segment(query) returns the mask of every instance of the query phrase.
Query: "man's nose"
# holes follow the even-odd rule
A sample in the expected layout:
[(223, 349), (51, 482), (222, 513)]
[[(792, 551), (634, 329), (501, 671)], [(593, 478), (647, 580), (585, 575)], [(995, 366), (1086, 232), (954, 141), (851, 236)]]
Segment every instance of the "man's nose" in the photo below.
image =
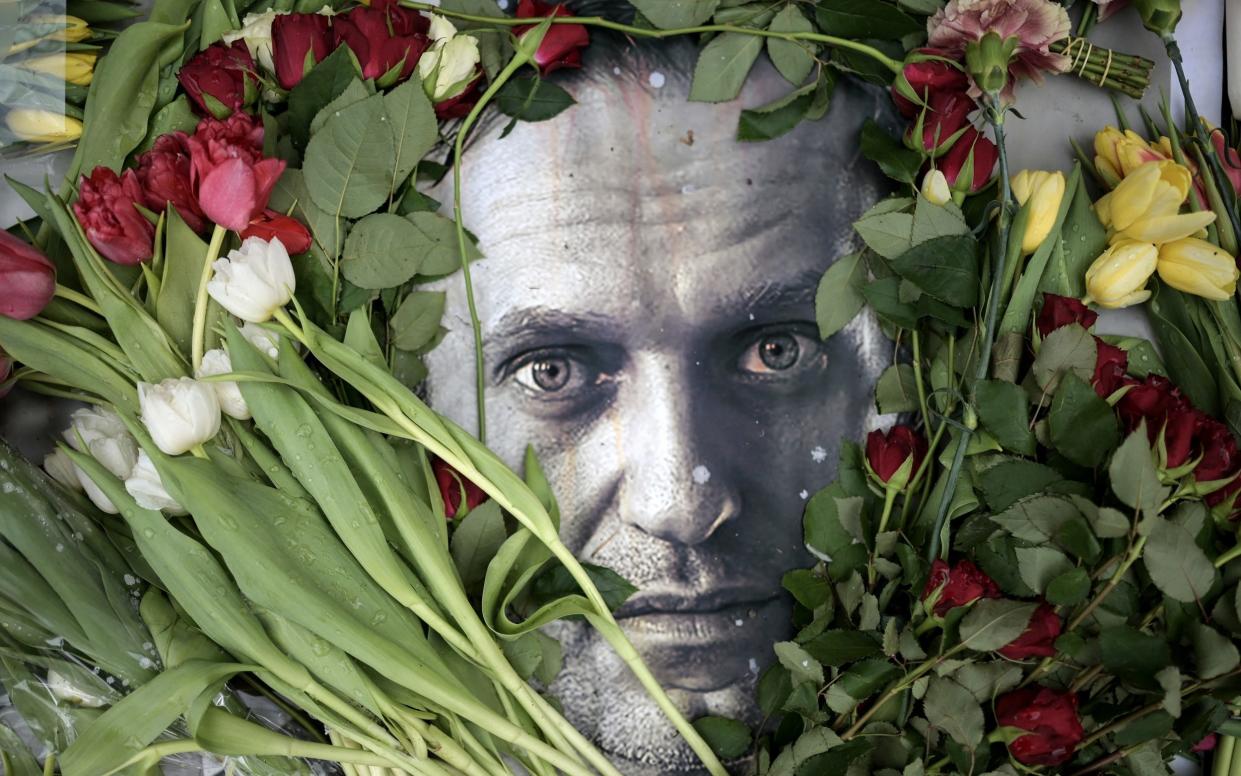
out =
[(691, 369), (664, 359), (653, 358), (637, 364), (632, 377), (623, 388), (622, 439), (625, 466), (619, 493), (621, 518), (656, 538), (685, 545), (699, 545), (739, 512), (740, 502), (729, 475), (724, 445), (716, 441), (710, 429), (719, 427), (719, 417), (713, 426), (702, 385), (696, 385)]

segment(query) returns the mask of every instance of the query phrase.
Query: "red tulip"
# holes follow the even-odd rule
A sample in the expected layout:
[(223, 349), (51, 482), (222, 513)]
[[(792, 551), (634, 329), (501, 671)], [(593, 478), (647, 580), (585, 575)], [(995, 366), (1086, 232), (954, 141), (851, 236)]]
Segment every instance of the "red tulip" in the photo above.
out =
[[(589, 33), (584, 25), (576, 24), (553, 24), (547, 31), (534, 57), (535, 63), (543, 76), (561, 68), (581, 68), (581, 50), (590, 44)], [(574, 16), (563, 4), (551, 4), (538, 0), (519, 0), (516, 12), (516, 18), (547, 17), (570, 17)], [(520, 36), (534, 27), (531, 25), (514, 27), (514, 34)]]
[(54, 265), (48, 258), (23, 240), (4, 230), (0, 230), (0, 315), (17, 320), (25, 320), (38, 315), (54, 296), (56, 286)]
[(202, 212), (215, 224), (240, 232), (264, 212), (272, 189), (287, 164), (282, 160), (263, 157), (261, 152), (263, 129), (257, 120), (247, 114), (238, 112), (225, 121), (207, 118), (200, 122), (193, 136), (188, 138), (191, 158), (191, 178)]
[(187, 134), (178, 131), (160, 136), (155, 142), (152, 148), (137, 158), (136, 174), (142, 189), (144, 204), (152, 211), (163, 212), (170, 203), (185, 223), (195, 232), (201, 232), (206, 228), (207, 222), (194, 195), (191, 179), (191, 160)]
[(223, 119), (255, 100), (258, 95), (256, 65), (244, 42), (238, 39), (231, 46), (223, 43), (213, 44), (196, 55), (182, 66), (178, 74), (178, 79), (188, 95), (201, 113)]
[(336, 47), (331, 28), (330, 16), (316, 13), (290, 13), (277, 15), (272, 22), (272, 36), (273, 58), (277, 79), (283, 89), (291, 89), (299, 83), (309, 69), (326, 57)]
[(989, 183), (998, 160), (998, 149), (992, 141), (984, 136), (975, 127), (969, 127), (939, 161), (937, 166), (943, 173), (954, 191), (969, 194), (979, 191)]
[(462, 505), (462, 496), (464, 492), (465, 509), (468, 512), (487, 500), (487, 495), (476, 485), (462, 476), (448, 463), (437, 457), (433, 456), (431, 461), (432, 467), (445, 509), (446, 516), (451, 519), (457, 515)]
[(1077, 699), (1074, 693), (1056, 691), (1045, 687), (1030, 686), (1010, 692), (997, 699), (995, 706), (997, 722), (1003, 727), (1015, 727), (1030, 732), (1013, 740), (1008, 747), (1014, 759), (1026, 765), (1058, 766), (1070, 760), (1085, 734), (1077, 714)]
[(258, 237), (267, 241), (278, 238), (290, 256), (303, 253), (311, 248), (312, 238), (307, 229), (300, 221), (272, 210), (267, 209), (240, 233), (241, 238)]
[(400, 7), (394, 0), (374, 0), (370, 6), (357, 6), (344, 15), (333, 18), (332, 27), (337, 44), (348, 45), (362, 67), (363, 78), (376, 79), (384, 86), (404, 80), (412, 73), (422, 53), (431, 44), (428, 36), (429, 20), (417, 12)]
[(1045, 293), (1042, 307), (1036, 319), (1036, 327), (1042, 337), (1046, 337), (1054, 330), (1072, 323), (1076, 323), (1089, 330), (1098, 319), (1098, 314), (1091, 310), (1078, 299), (1053, 294)]
[(917, 470), (926, 454), (928, 447), (926, 438), (907, 425), (898, 424), (885, 433), (879, 430), (871, 431), (867, 438), (866, 454), (869, 465), (881, 484), (887, 485), (898, 472), (907, 460), (912, 459), (906, 483), (896, 483), (899, 487), (903, 487)]
[(108, 167), (99, 166), (81, 180), (78, 199), (72, 207), (89, 241), (102, 256), (115, 263), (126, 265), (136, 264), (153, 257), (154, 227), (137, 209), (136, 205), (144, 200), (142, 188), (133, 170), (127, 170), (120, 177)]
[(981, 598), (1000, 598), (1000, 590), (994, 581), (969, 560), (960, 560), (951, 569), (944, 560), (936, 559), (933, 563), (929, 577), (922, 593), (921, 600), (925, 601), (938, 592), (938, 596), (933, 606), (933, 614), (941, 617), (951, 609), (969, 604)]
[(1014, 660), (1023, 660), (1032, 657), (1048, 657), (1056, 654), (1054, 642), (1060, 635), (1063, 623), (1051, 605), (1042, 602), (1033, 613), (1025, 631), (1016, 639), (998, 650), (1001, 655)]

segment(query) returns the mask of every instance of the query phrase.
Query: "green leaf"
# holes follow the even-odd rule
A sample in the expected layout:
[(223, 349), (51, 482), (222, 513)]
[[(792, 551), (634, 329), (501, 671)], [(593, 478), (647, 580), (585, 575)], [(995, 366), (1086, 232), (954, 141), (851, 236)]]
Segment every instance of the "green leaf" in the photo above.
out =
[(1121, 502), (1150, 516), (1156, 515), (1170, 488), (1162, 485), (1152, 455), (1145, 427), (1141, 426), (1129, 435), (1113, 455), (1109, 468), (1111, 487)]
[(1015, 551), (1017, 557), (1019, 572), (1023, 581), (1039, 595), (1043, 595), (1048, 586), (1053, 579), (1072, 570), (1073, 564), (1062, 552), (1050, 547), (1018, 547)]
[(377, 94), (343, 109), (329, 119), (307, 145), (303, 168), (306, 185), (314, 202), (327, 213), (359, 218), (375, 210), (388, 199), (396, 155), (395, 143), (382, 96)]
[(1174, 718), (1165, 711), (1159, 710), (1140, 717), (1125, 725), (1112, 736), (1114, 742), (1117, 746), (1125, 747), (1148, 741), (1161, 739), (1173, 730)]
[(976, 651), (992, 651), (1009, 644), (1024, 632), (1035, 609), (1036, 604), (1004, 599), (981, 599), (972, 605), (961, 621), (959, 630), (961, 643)]
[(670, 29), (700, 25), (713, 15), (720, 4), (720, 0), (630, 0), (631, 4), (656, 27), (660, 29)]
[(816, 573), (811, 569), (795, 569), (786, 573), (782, 579), (782, 586), (791, 593), (800, 604), (811, 610), (823, 605), (829, 599), (831, 594), (829, 581), (824, 577)]
[(1059, 606), (1071, 606), (1084, 601), (1091, 589), (1091, 581), (1088, 573), (1084, 568), (1076, 567), (1051, 579), (1044, 592), (1045, 597), (1049, 603)]
[(142, 151), (148, 150), (160, 136), (177, 131), (181, 131), (192, 134), (199, 121), (199, 117), (194, 113), (185, 95), (181, 95), (161, 108), (151, 117), (150, 128), (144, 141), (137, 150)]
[(1192, 533), (1183, 526), (1158, 516), (1151, 516), (1143, 526), (1150, 526), (1143, 551), (1142, 558), (1153, 583), (1167, 596), (1183, 603), (1193, 603), (1202, 601), (1214, 583), (1216, 572), (1213, 564), (1196, 542)]
[(881, 375), (875, 390), (875, 400), (880, 414), (910, 412), (916, 411), (919, 405), (914, 370), (911, 365), (902, 363), (890, 366)]
[(785, 703), (792, 691), (791, 679), (788, 670), (778, 663), (774, 663), (765, 670), (758, 681), (756, 696), (759, 707), (768, 716), (775, 714)]
[(401, 350), (412, 351), (420, 349), (434, 338), (438, 331), (445, 305), (446, 293), (441, 291), (411, 291), (388, 323), (392, 331), (391, 345)]
[(393, 214), (377, 213), (358, 221), (346, 240), (340, 267), (345, 278), (359, 287), (371, 289), (383, 289), (400, 285), (414, 276), (419, 270), (421, 257), (432, 248), (421, 231), (408, 219)]
[[(431, 212), (419, 211), (408, 214), (406, 218), (417, 227), (422, 234), (423, 240), (419, 242), (418, 250), (423, 253), (418, 271), (422, 276), (436, 276), (448, 274), (460, 269), (461, 263), (457, 238), (456, 223), (452, 220)], [(467, 233), (466, 240), (467, 259), (472, 262), (482, 256)]]
[(1190, 633), (1194, 648), (1194, 660), (1198, 679), (1205, 680), (1220, 677), (1236, 669), (1241, 662), (1241, 656), (1234, 641), (1204, 623), (1196, 622), (1190, 626)]
[(838, 667), (867, 658), (876, 657), (882, 654), (882, 644), (875, 634), (861, 631), (833, 629), (825, 631), (806, 642), (802, 646), (808, 654), (824, 665)]
[(1079, 180), (1058, 241), (1052, 252), (1050, 262), (1040, 281), (1039, 290), (1070, 297), (1079, 298), (1085, 295), (1084, 279), (1086, 270), (1107, 246), (1107, 233), (1094, 212), (1093, 201), (1086, 188), (1085, 180), (1086, 176), (1082, 175)]
[[(638, 589), (613, 569), (593, 564), (583, 563), (583, 567), (603, 598), (606, 605), (614, 612)], [(537, 605), (571, 594), (579, 594), (580, 588), (568, 570), (562, 565), (555, 565), (539, 575), (534, 581), (531, 588), (532, 597)]]
[(1119, 441), (1120, 429), (1116, 415), (1111, 406), (1097, 394), (1093, 387), (1070, 371), (1062, 379), (1052, 404), (1049, 419), (1049, 428), (1052, 445), (1067, 458), (1077, 464), (1090, 468), (1098, 466)]
[(991, 517), (992, 521), (1022, 541), (1039, 544), (1049, 543), (1054, 540), (1056, 533), (1065, 522), (1079, 516), (1078, 510), (1070, 500), (1060, 496), (1050, 495), (1038, 495), (1020, 500), (998, 515)]
[(1172, 663), (1171, 652), (1168, 643), (1159, 636), (1147, 634), (1129, 626), (1122, 625), (1104, 628), (1099, 638), (1101, 659), (1105, 668), (1122, 679), (1140, 687), (1153, 687), (1157, 673)]
[(815, 298), (815, 313), (821, 339), (825, 340), (842, 329), (852, 321), (865, 303), (860, 288), (865, 279), (865, 267), (861, 260), (861, 254), (855, 253), (838, 258), (825, 272), (818, 285)]
[[(699, 55), (693, 76), (689, 97), (690, 101), (709, 102), (726, 102), (736, 98), (749, 72), (762, 49), (762, 38), (742, 33), (726, 32), (711, 40)], [(666, 4), (669, 0), (655, 0)]]
[(43, 776), (43, 771), (27, 745), (8, 725), (0, 722), (0, 750), (9, 758), (8, 762), (13, 770), (12, 776)]
[(820, 687), (825, 681), (823, 666), (801, 646), (793, 642), (777, 642), (773, 648), (781, 665), (788, 669), (794, 685), (804, 682), (810, 682)]
[(911, 33), (922, 31), (922, 26), (912, 17), (892, 5), (874, 0), (819, 0), (816, 10), (818, 25), (827, 35), (850, 38), (869, 38), (898, 40)]
[(373, 93), (360, 79), (355, 77), (349, 83), (345, 90), (335, 97), (316, 113), (310, 125), (310, 134), (312, 135), (320, 131), (325, 123), (342, 109), (368, 98)]
[(814, 100), (817, 85), (812, 83), (781, 97), (766, 105), (753, 109), (742, 110), (739, 118), (737, 136), (738, 141), (764, 141), (776, 138), (790, 131), (802, 121)]
[(978, 244), (971, 236), (945, 236), (924, 241), (892, 260), (892, 268), (927, 294), (947, 304), (959, 307), (971, 307), (978, 301)]
[(423, 156), (435, 146), (438, 138), (438, 125), (433, 108), (417, 76), (413, 75), (406, 81), (384, 95), (385, 111), (390, 122), (395, 144), (395, 165), (391, 185), (394, 191), (407, 179)]
[(854, 223), (854, 228), (870, 249), (884, 258), (893, 259), (908, 251), (912, 245), (913, 214), (904, 212), (888, 212), (862, 218)]
[(1164, 694), (1162, 701), (1163, 708), (1171, 717), (1180, 718), (1182, 711), (1181, 687), (1182, 683), (1180, 669), (1175, 666), (1169, 666), (1158, 672), (1156, 678)]
[[(770, 37), (767, 41), (767, 52), (772, 62), (784, 78), (795, 85), (801, 85), (814, 67), (814, 44), (809, 41), (789, 41)], [(802, 13), (796, 5), (790, 4), (779, 11), (768, 27), (773, 32), (799, 33), (815, 31), (813, 25)]]
[(752, 737), (749, 727), (742, 722), (732, 719), (715, 716), (696, 718), (692, 724), (719, 758), (730, 760), (740, 757), (748, 751), (751, 745)]
[[(922, 157), (917, 153), (908, 149), (900, 142), (891, 136), (872, 119), (868, 119), (863, 127), (860, 142), (860, 149), (865, 157), (879, 165), (884, 174), (898, 181), (913, 184), (922, 165)], [(860, 0), (868, 3), (874, 0)]]
[[(849, 772), (854, 762), (869, 754), (874, 746), (869, 740), (861, 739), (847, 742), (822, 753), (814, 755), (806, 759), (797, 767), (795, 772), (796, 776), (818, 776), (822, 774), (841, 774)], [(774, 766), (770, 776), (777, 776)]]
[(452, 557), (466, 589), (475, 590), (482, 584), (487, 566), (507, 537), (501, 511), (494, 501), (489, 500), (471, 510), (460, 522), (453, 533), (450, 544)]
[(561, 87), (550, 81), (531, 76), (514, 78), (505, 83), (496, 95), (496, 105), (502, 113), (523, 121), (536, 122), (551, 119), (576, 103), (573, 97)]
[(985, 722), (981, 706), (971, 692), (950, 678), (933, 677), (923, 701), (925, 713), (928, 721), (945, 732), (961, 745), (971, 749), (975, 748), (982, 740)]
[(1015, 384), (1000, 380), (984, 380), (975, 386), (976, 407), (981, 424), (1004, 448), (1032, 457), (1036, 452), (1036, 439), (1029, 422), (1029, 402), (1025, 392)]
[(298, 169), (286, 169), (274, 187), (268, 207), (283, 213), (288, 213), (306, 225), (313, 239), (312, 253), (317, 250), (316, 256), (324, 265), (326, 271), (332, 269), (328, 265), (338, 257), (343, 247), (342, 219), (319, 208), (310, 197), (302, 171)]
[(287, 126), (298, 148), (305, 147), (310, 137), (309, 129), (314, 118), (326, 105), (340, 95), (359, 74), (347, 47), (339, 47), (314, 66), (290, 92), (288, 97)]
[(937, 237), (971, 235), (971, 230), (958, 206), (950, 201), (943, 205), (934, 204), (919, 193), (916, 202), (911, 242), (915, 245)]
[(912, 329), (917, 326), (919, 317), (917, 311), (910, 305), (902, 301), (900, 291), (901, 279), (897, 277), (888, 277), (865, 284), (862, 288), (862, 294), (877, 315), (897, 326)]
[(1097, 355), (1097, 348), (1092, 335), (1078, 324), (1069, 324), (1053, 331), (1043, 340), (1032, 367), (1032, 371), (1040, 387), (1048, 394), (1054, 393), (1064, 374), (1074, 373), (1080, 380), (1088, 382), (1093, 376)]
[(183, 354), (188, 354), (191, 348), (192, 326), (192, 316), (186, 314), (186, 310), (192, 310), (196, 299), (198, 280), (201, 276), (208, 246), (187, 226), (177, 213), (175, 207), (169, 205), (166, 213), (164, 264), (159, 294), (155, 307), (156, 319)]

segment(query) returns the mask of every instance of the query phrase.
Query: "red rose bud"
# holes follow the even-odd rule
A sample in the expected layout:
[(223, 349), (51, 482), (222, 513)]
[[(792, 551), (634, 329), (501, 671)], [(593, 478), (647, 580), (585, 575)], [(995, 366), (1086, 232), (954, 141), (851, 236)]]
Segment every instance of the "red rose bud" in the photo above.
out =
[(238, 112), (225, 121), (207, 118), (200, 122), (194, 134), (188, 140), (191, 158), (191, 179), (201, 210), (210, 221), (231, 230), (241, 232), (265, 210), (272, 189), (286, 166), (284, 161), (272, 158), (264, 158), (261, 153), (263, 129), (257, 120), (247, 114)]
[(1077, 714), (1076, 694), (1056, 691), (1045, 687), (1029, 686), (1006, 694), (997, 699), (995, 706), (997, 721), (1000, 726), (1018, 728), (1029, 732), (1008, 743), (1009, 753), (1020, 763), (1033, 766), (1059, 766), (1071, 759), (1077, 746), (1084, 737), (1084, 731)]
[(1089, 330), (1097, 320), (1098, 315), (1079, 300), (1074, 298), (1045, 293), (1042, 307), (1036, 319), (1036, 327), (1042, 337), (1047, 337), (1052, 331), (1072, 323), (1076, 323)]
[(456, 516), (461, 509), (463, 491), (466, 512), (472, 510), (488, 499), (487, 495), (476, 485), (462, 476), (448, 463), (433, 455), (431, 463), (433, 471), (445, 509), (446, 516), (450, 519)]
[(954, 63), (941, 58), (946, 53), (932, 48), (921, 48), (911, 54), (892, 88), (892, 97), (900, 112), (907, 118), (913, 118), (918, 115), (921, 105), (926, 103), (931, 95), (940, 92), (963, 92), (969, 88), (968, 78), (962, 69)]
[(152, 148), (138, 157), (135, 173), (141, 186), (144, 206), (155, 212), (162, 212), (171, 204), (185, 223), (195, 232), (202, 232), (208, 224), (194, 195), (191, 179), (191, 161), (187, 135), (181, 131), (159, 136)]
[[(937, 158), (951, 149), (953, 145), (965, 132), (969, 125), (968, 116), (975, 106), (974, 102), (963, 92), (940, 92), (932, 94), (924, 111), (920, 113), (918, 119), (908, 130), (905, 138), (907, 146), (914, 150), (918, 150)], [(914, 139), (920, 135), (921, 143)]]
[(1062, 624), (1053, 607), (1046, 603), (1041, 603), (1033, 613), (1025, 631), (1017, 639), (997, 651), (1002, 655), (1012, 660), (1023, 660), (1033, 657), (1049, 657), (1056, 653), (1054, 642), (1061, 632)]
[(102, 256), (115, 263), (126, 265), (136, 264), (153, 257), (154, 227), (136, 208), (136, 204), (143, 201), (143, 191), (134, 170), (127, 170), (120, 177), (110, 168), (99, 166), (81, 180), (78, 199), (72, 207), (89, 241)]
[(213, 44), (196, 55), (182, 66), (178, 74), (178, 79), (192, 101), (201, 113), (223, 119), (254, 101), (258, 94), (256, 65), (244, 42), (239, 40), (230, 45), (219, 43)]
[(972, 194), (984, 188), (990, 182), (998, 157), (998, 149), (992, 141), (984, 136), (975, 127), (969, 127), (938, 162), (937, 166), (944, 174), (953, 191), (963, 194)]
[(1128, 353), (1123, 349), (1112, 345), (1096, 337), (1097, 354), (1095, 370), (1091, 382), (1097, 393), (1101, 398), (1106, 398), (1124, 385), (1128, 364)]
[(881, 485), (899, 490), (904, 488), (920, 465), (928, 450), (927, 439), (907, 425), (898, 424), (885, 433), (879, 430), (871, 431), (867, 438), (866, 449), (867, 460), (871, 470)]
[[(589, 33), (584, 25), (576, 24), (553, 24), (546, 33), (535, 55), (534, 60), (540, 72), (544, 76), (560, 68), (579, 68), (581, 64), (581, 50), (589, 44)], [(570, 17), (574, 16), (564, 5), (546, 3), (541, 0), (519, 0), (515, 16), (519, 18), (546, 17)], [(532, 25), (514, 27), (514, 34), (519, 37), (534, 27)]]
[(394, 0), (374, 0), (370, 6), (359, 6), (333, 20), (332, 27), (337, 44), (347, 45), (361, 65), (363, 78), (376, 79), (381, 86), (387, 86), (406, 79), (413, 71), (422, 53), (431, 44), (428, 36), (429, 20), (417, 12), (400, 7)]
[(996, 583), (969, 560), (958, 561), (951, 569), (945, 561), (938, 559), (932, 564), (930, 575), (922, 593), (921, 600), (925, 601), (937, 594), (933, 607), (933, 614), (941, 617), (953, 608), (970, 604), (981, 598), (1000, 598), (1000, 591)]
[(272, 50), (277, 80), (284, 89), (291, 89), (298, 84), (309, 70), (335, 49), (335, 39), (331, 30), (331, 19), (327, 15), (315, 13), (290, 13), (276, 15), (272, 23)]
[(54, 265), (47, 257), (23, 240), (4, 230), (0, 230), (0, 315), (17, 320), (25, 320), (38, 315), (54, 296), (56, 286)]
[(267, 241), (278, 238), (290, 255), (294, 255), (306, 252), (312, 244), (312, 238), (306, 227), (299, 221), (293, 218), (268, 209), (255, 219), (240, 234), (240, 238), (258, 237)]
[(1169, 402), (1165, 413), (1162, 427), (1164, 448), (1166, 453), (1165, 466), (1170, 469), (1181, 466), (1189, 460), (1194, 447), (1199, 426), (1203, 416), (1185, 398), (1177, 396), (1175, 400)]
[(482, 93), (482, 75), (475, 78), (460, 94), (435, 103), (434, 108), (438, 120), (444, 121), (466, 117), (476, 104)]

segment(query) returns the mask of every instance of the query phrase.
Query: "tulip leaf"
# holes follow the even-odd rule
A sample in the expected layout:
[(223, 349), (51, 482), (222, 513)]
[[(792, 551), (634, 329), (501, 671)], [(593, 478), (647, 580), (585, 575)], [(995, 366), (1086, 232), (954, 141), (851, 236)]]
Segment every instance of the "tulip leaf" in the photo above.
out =
[(891, 265), (896, 272), (930, 296), (954, 307), (971, 307), (977, 302), (979, 281), (977, 251), (979, 243), (970, 236), (954, 235), (934, 238), (924, 241), (892, 260)]
[(315, 204), (328, 213), (357, 219), (372, 212), (388, 199), (396, 151), (395, 144), (383, 97), (377, 94), (344, 108), (327, 120), (320, 131), (313, 136), (307, 146), (303, 167), (306, 186)]
[(1085, 294), (1084, 279), (1086, 270), (1107, 246), (1107, 233), (1094, 212), (1092, 199), (1086, 189), (1084, 177), (1079, 176), (1068, 211), (1065, 217), (1059, 239), (1055, 240), (1049, 263), (1042, 275), (1038, 287), (1040, 291), (1079, 298)]
[[(763, 47), (762, 37), (728, 31), (711, 40), (700, 53), (694, 71), (689, 97), (691, 101), (719, 103), (732, 100), (737, 97), (747, 76)], [(662, 3), (669, 0), (655, 0)]]
[[(183, 354), (189, 354), (192, 332), (192, 317), (185, 312), (194, 308), (198, 280), (201, 275), (208, 247), (193, 230), (188, 227), (170, 202), (166, 212), (164, 263), (159, 295), (155, 305), (156, 319)], [(220, 307), (211, 299), (208, 317), (209, 322), (219, 315)]]
[(708, 20), (720, 4), (720, 0), (630, 0), (631, 4), (648, 20), (656, 27), (662, 29), (669, 29), (699, 25)]
[[(784, 78), (795, 85), (801, 85), (813, 69), (815, 46), (811, 41), (790, 41), (772, 37), (767, 40), (767, 52), (772, 62)], [(814, 31), (813, 25), (803, 14), (796, 5), (790, 4), (777, 13), (768, 28), (773, 32), (797, 33)]]
[(406, 282), (418, 272), (423, 255), (434, 247), (412, 221), (393, 214), (377, 213), (358, 221), (346, 240), (340, 267), (345, 278), (361, 288), (382, 289), (393, 287)]
[(906, 35), (921, 31), (922, 27), (915, 19), (892, 5), (874, 0), (821, 0), (816, 7), (818, 25), (827, 34), (840, 37), (898, 40)]

